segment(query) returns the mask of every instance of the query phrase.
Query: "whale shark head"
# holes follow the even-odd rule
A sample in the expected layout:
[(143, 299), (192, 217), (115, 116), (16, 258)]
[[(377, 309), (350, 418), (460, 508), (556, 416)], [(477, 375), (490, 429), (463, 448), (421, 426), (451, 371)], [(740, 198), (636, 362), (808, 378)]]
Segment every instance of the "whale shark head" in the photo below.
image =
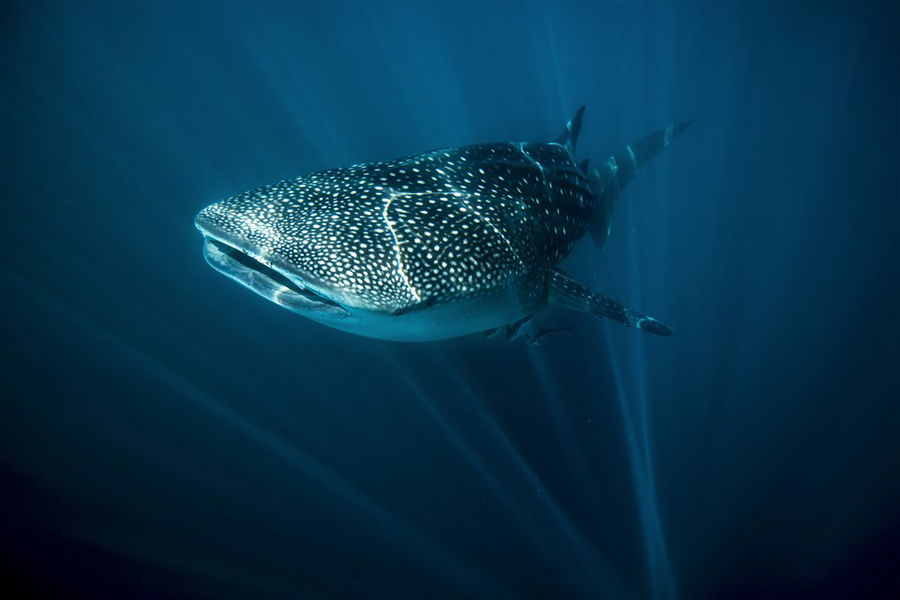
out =
[(206, 207), (195, 217), (195, 224), (204, 236), (204, 257), (213, 268), (278, 305), (301, 315), (321, 321), (346, 321), (359, 312), (392, 312), (406, 300), (405, 290), (392, 271), (392, 253), (385, 246), (390, 240), (378, 235), (377, 228), (353, 215), (376, 217), (352, 209), (352, 200), (343, 201), (342, 211), (329, 210), (327, 201), (334, 199), (320, 187), (310, 187), (293, 180), (241, 194)]
[[(305, 316), (321, 319), (346, 319), (350, 310), (321, 292), (312, 284), (309, 277), (290, 266), (288, 262), (282, 259), (275, 246), (262, 245), (255, 243), (247, 236), (216, 224), (219, 209), (209, 207), (196, 217), (195, 224), (204, 236), (204, 258), (213, 268), (262, 296), (287, 309)], [(245, 222), (248, 229), (256, 228), (248, 218)]]

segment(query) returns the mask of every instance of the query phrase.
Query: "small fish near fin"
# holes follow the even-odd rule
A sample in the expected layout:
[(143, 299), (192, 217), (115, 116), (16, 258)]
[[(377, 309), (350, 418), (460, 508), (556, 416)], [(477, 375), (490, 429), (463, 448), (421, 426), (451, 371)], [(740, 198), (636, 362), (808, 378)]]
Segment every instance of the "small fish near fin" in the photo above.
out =
[(534, 316), (534, 314), (530, 314), (513, 323), (506, 326), (506, 340), (510, 342), (513, 341), (526, 334), (525, 329), (529, 324)]
[(628, 327), (632, 327), (658, 335), (665, 336), (672, 336), (672, 330), (667, 326), (651, 317), (636, 312), (627, 307), (604, 296), (591, 292), (588, 288), (555, 270), (551, 270), (550, 282), (549, 304), (556, 304), (598, 316), (612, 319)]
[(527, 334), (523, 331), (527, 327), (534, 315), (533, 313), (524, 317), (513, 323), (485, 330), (482, 334), (485, 339), (490, 339), (503, 334), (506, 341), (511, 342)]
[(586, 106), (582, 105), (571, 120), (567, 122), (564, 131), (557, 137), (556, 142), (567, 147), (574, 156), (575, 149), (581, 129), (583, 115), (585, 110)]
[(540, 340), (549, 334), (561, 332), (568, 333), (572, 333), (573, 329), (573, 325), (567, 325), (567, 326), (547, 328), (540, 328), (535, 332), (526, 334), (526, 344), (531, 345), (540, 345)]
[(571, 333), (574, 328), (570, 325), (561, 327), (539, 328), (535, 331), (525, 331), (531, 324), (534, 314), (525, 317), (511, 324), (487, 330), (481, 333), (485, 339), (489, 339), (497, 337), (502, 333), (508, 343), (521, 339), (528, 345), (539, 345), (541, 339), (550, 334), (560, 332), (564, 332)]

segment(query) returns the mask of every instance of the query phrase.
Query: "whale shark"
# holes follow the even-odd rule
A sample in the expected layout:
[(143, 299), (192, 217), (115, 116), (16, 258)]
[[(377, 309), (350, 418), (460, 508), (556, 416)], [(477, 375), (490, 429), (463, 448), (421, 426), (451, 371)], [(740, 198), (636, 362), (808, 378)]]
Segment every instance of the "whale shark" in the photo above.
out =
[(433, 341), (475, 333), (505, 331), (511, 337), (545, 306), (563, 306), (657, 335), (671, 336), (671, 329), (657, 320), (587, 288), (557, 266), (588, 231), (601, 248), (608, 237), (616, 201), (635, 174), (691, 122), (673, 124), (631, 144), (591, 169), (589, 161), (576, 162), (575, 153), (584, 114), (583, 105), (554, 141), (487, 143), (440, 149), (384, 162), (374, 162), (322, 171), (251, 190), (202, 208), (194, 222), (203, 236), (204, 258), (214, 269), (278, 305), (322, 324), (358, 335), (396, 341)]

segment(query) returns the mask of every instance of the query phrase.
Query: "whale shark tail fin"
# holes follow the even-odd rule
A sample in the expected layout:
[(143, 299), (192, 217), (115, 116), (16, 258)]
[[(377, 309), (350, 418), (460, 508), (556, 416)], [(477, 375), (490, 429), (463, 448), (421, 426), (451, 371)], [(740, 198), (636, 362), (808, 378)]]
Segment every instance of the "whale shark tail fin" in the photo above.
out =
[(590, 177), (597, 199), (591, 226), (591, 234), (596, 243), (602, 247), (608, 237), (614, 206), (618, 196), (643, 167), (664, 148), (668, 146), (674, 137), (685, 130), (694, 121), (683, 121), (659, 130), (627, 146), (622, 150), (612, 155), (603, 163), (592, 171)]
[(581, 128), (583, 116), (586, 106), (582, 105), (578, 110), (573, 118), (567, 122), (563, 131), (557, 138), (555, 142), (566, 146), (574, 156), (576, 146)]

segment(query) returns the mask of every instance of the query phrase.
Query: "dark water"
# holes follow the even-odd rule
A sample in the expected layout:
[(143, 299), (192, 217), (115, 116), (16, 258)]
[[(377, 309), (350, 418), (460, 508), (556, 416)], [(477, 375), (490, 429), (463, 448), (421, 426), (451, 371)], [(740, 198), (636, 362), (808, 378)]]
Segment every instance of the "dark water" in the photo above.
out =
[[(2, 473), (4, 572), (29, 595), (75, 597), (319, 598), (550, 597), (583, 598), (875, 598), (896, 590), (900, 520), (898, 374), (898, 12), (896, 3), (500, 4), (27, 4), (2, 8)], [(200, 207), (240, 191), (317, 170), (475, 142), (550, 138), (582, 102), (588, 105), (579, 155), (597, 160), (675, 119), (697, 121), (630, 186), (603, 253), (584, 241), (564, 267), (593, 288), (664, 320), (677, 334), (665, 340), (572, 313), (548, 311), (543, 321), (575, 326), (534, 346), (473, 338), (410, 346), (355, 337), (292, 316), (205, 266), (191, 218)]]

